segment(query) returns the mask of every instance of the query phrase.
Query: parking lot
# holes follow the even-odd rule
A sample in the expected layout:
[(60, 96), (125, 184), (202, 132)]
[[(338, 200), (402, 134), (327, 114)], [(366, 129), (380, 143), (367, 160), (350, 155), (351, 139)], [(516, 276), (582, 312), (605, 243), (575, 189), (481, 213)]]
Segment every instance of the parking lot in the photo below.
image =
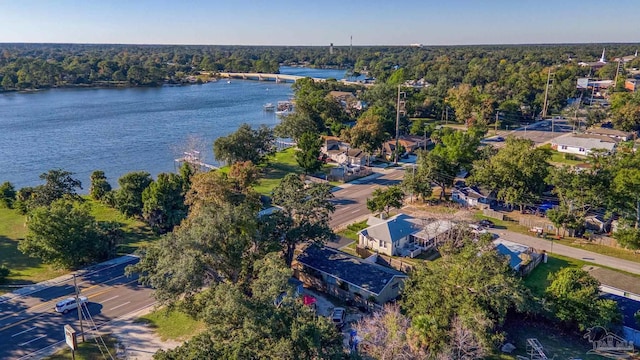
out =
[(505, 138), (508, 136), (514, 136), (519, 138), (530, 139), (538, 146), (548, 143), (553, 139), (557, 137), (573, 131), (572, 125), (565, 119), (554, 119), (541, 121), (510, 131), (499, 131), (497, 135), (489, 137), (483, 141), (484, 144), (491, 145), (497, 148), (500, 148), (504, 146), (504, 141), (496, 141), (497, 137)]

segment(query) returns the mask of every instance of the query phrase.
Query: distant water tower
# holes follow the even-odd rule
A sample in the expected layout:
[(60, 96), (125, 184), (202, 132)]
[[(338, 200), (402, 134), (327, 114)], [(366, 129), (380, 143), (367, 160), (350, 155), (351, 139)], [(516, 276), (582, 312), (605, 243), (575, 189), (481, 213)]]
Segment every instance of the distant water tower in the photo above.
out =
[(330, 45), (329, 49), (330, 55), (333, 55), (334, 51), (333, 47), (333, 43), (330, 43)]

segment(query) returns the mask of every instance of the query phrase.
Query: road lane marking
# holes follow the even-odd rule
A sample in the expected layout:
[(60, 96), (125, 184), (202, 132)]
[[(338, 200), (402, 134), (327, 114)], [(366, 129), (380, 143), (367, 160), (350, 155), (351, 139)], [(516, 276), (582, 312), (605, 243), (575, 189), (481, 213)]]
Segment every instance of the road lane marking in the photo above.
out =
[(42, 338), (47, 336), (48, 335), (45, 334), (41, 335), (29, 341), (19, 344), (19, 346), (23, 346), (29, 344)]
[(101, 303), (100, 301), (100, 304), (104, 304), (104, 303), (117, 298), (119, 297), (119, 295), (115, 295), (117, 296), (114, 296), (105, 300), (104, 299)]
[[(39, 314), (32, 317), (27, 318), (0, 328), (0, 332), (4, 331), (12, 327), (17, 326), (26, 322), (40, 317), (51, 313), (49, 312), (43, 312)], [(118, 289), (117, 287), (111, 287), (107, 289), (87, 296), (90, 299), (95, 298), (95, 297), (105, 293), (111, 291)], [(127, 285), (139, 281), (136, 279), (122, 285)], [(52, 304), (56, 301), (52, 301), (47, 303), (47, 304), (51, 303)], [(28, 309), (23, 312), (25, 312), (30, 309), (36, 308), (34, 307)], [(38, 308), (42, 305), (37, 305)], [(65, 296), (61, 298), (66, 298)]]
[(114, 307), (110, 309), (109, 310), (111, 311), (127, 305), (131, 303), (131, 301), (124, 303)]
[[(107, 270), (126, 264), (133, 262), (139, 259), (139, 256), (127, 255), (133, 257), (128, 260), (121, 263), (113, 264), (99, 269), (88, 271), (85, 273), (80, 273), (76, 272), (76, 276), (84, 278), (89, 277), (101, 272)], [(20, 298), (24, 298), (30, 296), (35, 293), (48, 289), (55, 286), (69, 282), (73, 280), (72, 278), (69, 278), (56, 283), (51, 283), (51, 285), (42, 288), (27, 294), (21, 295), (0, 300), (0, 304), (16, 299)], [(81, 282), (77, 285), (81, 285), (89, 281), (85, 280), (81, 280)]]
[(351, 214), (353, 214), (361, 211), (363, 209), (359, 209), (352, 211)]
[[(39, 309), (43, 307), (47, 307), (51, 306), (59, 301), (59, 300), (73, 296), (73, 293), (55, 298), (51, 300), (44, 303), (38, 304), (23, 310), (20, 312), (0, 318), (0, 321), (13, 317), (24, 312), (31, 311)], [(85, 293), (95, 288), (106, 285), (110, 286), (107, 283), (121, 278), (126, 276), (121, 274), (120, 276), (110, 279), (102, 283), (97, 284), (89, 287), (85, 289), (81, 289), (82, 292)], [(123, 285), (129, 285), (132, 282), (129, 282)], [(74, 287), (69, 285), (72, 289)]]
[(28, 329), (17, 333), (11, 336), (12, 337), (14, 337), (22, 334), (32, 330), (36, 328), (35, 326), (33, 327), (32, 327)]
[(43, 316), (49, 314), (48, 312), (43, 312), (45, 313), (42, 313), (33, 317), (28, 318), (12, 324), (10, 324), (4, 327), (0, 328), (0, 332), (2, 332), (12, 327), (22, 324), (26, 322)]

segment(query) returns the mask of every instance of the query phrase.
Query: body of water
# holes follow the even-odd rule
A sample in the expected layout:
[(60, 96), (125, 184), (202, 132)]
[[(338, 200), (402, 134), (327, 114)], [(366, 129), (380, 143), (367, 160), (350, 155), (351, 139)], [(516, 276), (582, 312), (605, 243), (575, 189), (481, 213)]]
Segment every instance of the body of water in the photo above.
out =
[[(154, 176), (159, 173), (176, 171), (174, 159), (182, 156), (184, 151), (193, 148), (199, 149), (205, 162), (213, 162), (212, 144), (216, 138), (234, 132), (241, 123), (247, 123), (255, 127), (264, 124), (272, 127), (279, 121), (273, 112), (263, 112), (263, 105), (289, 99), (292, 95), (291, 84), (279, 84), (268, 82), (233, 80), (229, 83), (222, 81), (200, 85), (174, 87), (111, 89), (55, 89), (29, 93), (14, 93), (0, 94), (0, 182), (11, 181), (17, 188), (42, 184), (39, 175), (51, 169), (61, 168), (75, 173), (83, 184), (83, 193), (88, 191), (90, 173), (95, 170), (103, 170), (112, 185), (117, 188), (117, 179), (125, 173), (141, 170), (147, 171)], [(287, 74), (327, 78), (343, 78), (346, 71), (283, 67), (280, 72)]]

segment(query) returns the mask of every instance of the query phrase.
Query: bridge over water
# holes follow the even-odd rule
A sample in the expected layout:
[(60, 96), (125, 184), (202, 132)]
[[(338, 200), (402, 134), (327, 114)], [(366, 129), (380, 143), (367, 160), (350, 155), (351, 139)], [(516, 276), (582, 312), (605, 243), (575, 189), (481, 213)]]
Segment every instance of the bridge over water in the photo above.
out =
[[(305, 78), (305, 76), (289, 75), (283, 74), (261, 73), (241, 73), (222, 72), (215, 74), (222, 78), (231, 78), (247, 80), (270, 81), (274, 81), (278, 83), (285, 82), (289, 82), (293, 83), (299, 79)], [(349, 85), (371, 86), (374, 84), (368, 83), (363, 83), (359, 82), (349, 81), (343, 79), (338, 81), (344, 84)], [(315, 81), (322, 82), (328, 80), (324, 78), (310, 78)]]

